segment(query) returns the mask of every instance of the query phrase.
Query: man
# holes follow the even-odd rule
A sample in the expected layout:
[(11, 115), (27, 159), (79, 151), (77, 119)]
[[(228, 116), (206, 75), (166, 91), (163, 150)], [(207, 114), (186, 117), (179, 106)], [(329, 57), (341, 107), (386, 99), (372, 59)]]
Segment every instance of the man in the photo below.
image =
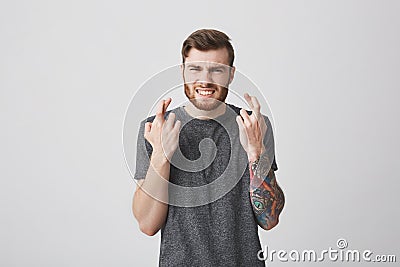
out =
[[(269, 230), (277, 224), (284, 205), (284, 195), (276, 180), (275, 173), (277, 167), (274, 155), (272, 128), (268, 118), (260, 114), (260, 104), (255, 96), (243, 95), (251, 108), (249, 112), (224, 102), (228, 93), (228, 88), (234, 77), (234, 50), (227, 35), (217, 30), (202, 29), (193, 33), (184, 41), (182, 49), (182, 71), (185, 93), (189, 100), (189, 104), (167, 111), (171, 98), (158, 102), (156, 115), (142, 121), (139, 132), (137, 146), (137, 157), (135, 177), (139, 182), (133, 198), (133, 212), (142, 232), (151, 236), (161, 230), (160, 266), (262, 266), (266, 264), (258, 259), (257, 254), (261, 248), (258, 232), (258, 225), (264, 229)], [(182, 198), (172, 190), (171, 185), (177, 185), (194, 188), (216, 183), (218, 188), (199, 194), (186, 195)], [(215, 146), (207, 146), (201, 142), (206, 139), (211, 139)], [(229, 192), (215, 197), (215, 193), (221, 188)], [(179, 163), (186, 160), (195, 164), (179, 167)], [(242, 173), (239, 167), (243, 157), (246, 162)], [(178, 200), (185, 205), (171, 205)], [(222, 183), (218, 183), (218, 178), (225, 177)], [(233, 172), (238, 179), (230, 179)], [(204, 204), (200, 200), (210, 200)], [(184, 169), (190, 165), (192, 169)], [(233, 181), (233, 187), (228, 186)], [(197, 164), (203, 168), (196, 168)], [(231, 171), (228, 176), (226, 171)]]

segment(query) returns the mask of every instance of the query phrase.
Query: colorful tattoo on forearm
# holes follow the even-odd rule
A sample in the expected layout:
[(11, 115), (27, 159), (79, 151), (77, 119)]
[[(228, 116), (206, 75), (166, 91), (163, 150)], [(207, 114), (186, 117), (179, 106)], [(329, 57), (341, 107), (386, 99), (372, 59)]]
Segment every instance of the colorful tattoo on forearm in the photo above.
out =
[(270, 229), (278, 223), (278, 218), (284, 206), (285, 201), (283, 192), (277, 183), (274, 172), (271, 168), (271, 164), (269, 159), (264, 152), (256, 162), (250, 162), (250, 197), (255, 215), (260, 226), (265, 229)]

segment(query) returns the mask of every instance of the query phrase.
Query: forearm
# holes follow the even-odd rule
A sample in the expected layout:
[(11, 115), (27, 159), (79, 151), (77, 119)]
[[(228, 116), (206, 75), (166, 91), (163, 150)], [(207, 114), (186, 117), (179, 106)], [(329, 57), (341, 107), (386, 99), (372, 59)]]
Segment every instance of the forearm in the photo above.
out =
[(168, 208), (168, 184), (170, 169), (170, 164), (166, 158), (161, 154), (153, 153), (151, 159), (150, 166), (144, 180), (140, 181), (139, 185), (136, 190), (134, 196), (132, 209), (135, 217), (139, 224), (141, 231), (149, 235), (154, 235), (164, 224), (167, 216)]
[(258, 161), (250, 161), (249, 165), (250, 173), (250, 196), (253, 209), (255, 215), (258, 223), (263, 229), (269, 230), (279, 223), (279, 216), (284, 206), (285, 201), (284, 194), (277, 182), (274, 171), (271, 168), (271, 162), (266, 154), (267, 153), (262, 153)]

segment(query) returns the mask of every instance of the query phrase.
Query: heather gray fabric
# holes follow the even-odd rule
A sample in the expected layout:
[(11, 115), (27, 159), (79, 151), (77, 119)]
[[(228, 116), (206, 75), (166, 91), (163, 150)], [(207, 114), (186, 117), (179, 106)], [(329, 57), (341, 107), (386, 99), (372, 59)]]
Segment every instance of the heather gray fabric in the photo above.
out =
[[(257, 253), (261, 248), (258, 233), (258, 226), (253, 213), (249, 195), (249, 172), (247, 164), (245, 170), (239, 177), (236, 185), (223, 197), (211, 203), (195, 207), (181, 207), (170, 205), (165, 225), (161, 230), (161, 240), (159, 266), (266, 266), (263, 261), (258, 260)], [(200, 157), (199, 142), (205, 138), (210, 138), (216, 143), (216, 158), (207, 168), (196, 172), (182, 171), (171, 164), (170, 177), (170, 182), (179, 185), (190, 187), (200, 186), (212, 182), (224, 172), (229, 160), (246, 160), (247, 156), (240, 143), (235, 118), (241, 109), (228, 103), (229, 108), (234, 111), (234, 117), (227, 112), (214, 120), (202, 120), (193, 118), (187, 114), (182, 106), (166, 113), (175, 112), (177, 119), (183, 121), (179, 139), (180, 152), (189, 160), (195, 160)], [(143, 179), (146, 175), (149, 164), (148, 158), (152, 151), (151, 145), (143, 138), (144, 126), (145, 121), (153, 121), (154, 115), (142, 121), (138, 135), (135, 179)], [(264, 116), (268, 127), (267, 134), (264, 140), (266, 146), (274, 156), (274, 146), (272, 128), (268, 118)], [(277, 166), (274, 158), (272, 168), (277, 171)], [(227, 131), (233, 131), (233, 137), (229, 138)], [(222, 122), (225, 128), (218, 121)], [(236, 155), (232, 155), (233, 150)]]

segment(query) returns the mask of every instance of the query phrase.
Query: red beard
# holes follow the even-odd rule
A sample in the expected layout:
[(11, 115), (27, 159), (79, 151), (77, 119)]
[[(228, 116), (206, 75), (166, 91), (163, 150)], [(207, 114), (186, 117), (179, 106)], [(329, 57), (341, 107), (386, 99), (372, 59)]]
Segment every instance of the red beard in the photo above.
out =
[[(185, 93), (188, 98), (195, 107), (200, 110), (209, 111), (216, 109), (218, 106), (224, 102), (226, 98), (229, 90), (225, 87), (210, 83), (204, 84), (205, 83), (199, 84), (184, 84)], [(210, 96), (204, 97), (200, 96), (195, 90), (206, 88), (214, 91)]]

